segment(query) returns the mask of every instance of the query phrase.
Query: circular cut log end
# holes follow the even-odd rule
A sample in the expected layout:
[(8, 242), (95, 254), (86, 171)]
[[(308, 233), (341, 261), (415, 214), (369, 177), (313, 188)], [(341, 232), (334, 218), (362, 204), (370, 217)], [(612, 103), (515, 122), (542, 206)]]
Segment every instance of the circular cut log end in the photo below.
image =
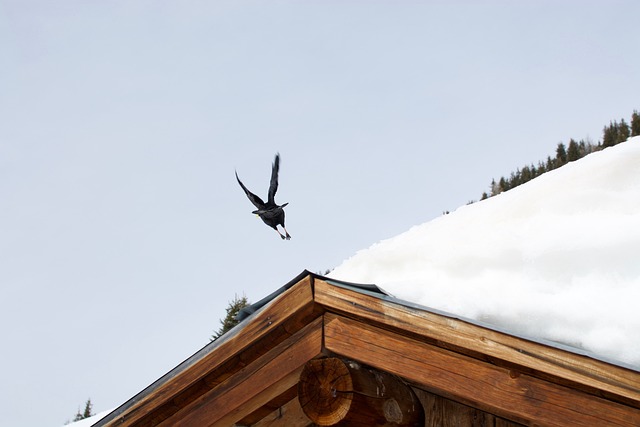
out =
[(353, 398), (353, 386), (351, 376), (347, 367), (341, 360), (334, 358), (310, 360), (303, 369), (298, 386), (298, 398), (303, 410), (309, 419), (318, 425), (323, 426), (335, 425), (346, 417), (349, 412)]
[(398, 378), (388, 373), (363, 366), (353, 361), (345, 361), (338, 358), (327, 358), (310, 360), (302, 370), (298, 387), (298, 398), (305, 415), (315, 424), (321, 426), (386, 427), (415, 427), (424, 425), (424, 413), (422, 405), (409, 386)]

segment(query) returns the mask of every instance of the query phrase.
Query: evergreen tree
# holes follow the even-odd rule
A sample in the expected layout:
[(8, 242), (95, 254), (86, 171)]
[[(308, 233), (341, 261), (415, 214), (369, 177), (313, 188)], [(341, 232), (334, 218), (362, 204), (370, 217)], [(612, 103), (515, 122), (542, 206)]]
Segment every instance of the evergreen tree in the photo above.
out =
[(546, 165), (543, 161), (539, 161), (537, 169), (537, 176), (539, 176), (547, 172)]
[(84, 419), (89, 418), (94, 415), (92, 411), (93, 406), (91, 402), (91, 399), (88, 399), (85, 405), (85, 408), (83, 413), (79, 408), (78, 410), (74, 418), (73, 417), (73, 422), (79, 421)]
[(557, 147), (556, 152), (557, 167), (559, 167), (567, 163), (567, 155), (566, 150), (564, 144), (560, 142)]
[(570, 140), (567, 153), (567, 159), (569, 162), (578, 160), (581, 156), (580, 155), (580, 148), (578, 144), (574, 139), (570, 139)]
[(531, 170), (528, 166), (524, 166), (521, 173), (521, 183), (523, 184), (531, 180), (532, 179), (532, 175)]
[(490, 196), (494, 196), (500, 193), (502, 190), (499, 184), (493, 179), (490, 187), (491, 189)]
[(92, 412), (93, 406), (90, 399), (88, 399), (86, 403), (85, 408), (83, 415), (84, 418), (88, 418), (94, 415)]
[(603, 131), (603, 139), (602, 146), (605, 148), (613, 146), (617, 144), (618, 138), (618, 125), (616, 121), (610, 122), (609, 126), (606, 126)]
[(554, 163), (551, 157), (549, 155), (547, 158), (546, 166), (546, 170), (548, 171), (552, 171), (555, 167)]
[(637, 110), (634, 110), (631, 120), (631, 136), (636, 136), (640, 135), (640, 115)]
[(629, 125), (624, 121), (626, 120), (622, 119), (618, 127), (617, 143), (621, 143), (626, 141), (630, 136), (630, 130)]
[(505, 178), (503, 177), (502, 176), (499, 182), (499, 190), (498, 194), (502, 192), (506, 191), (509, 189), (508, 184)]
[(211, 336), (210, 340), (214, 341), (230, 330), (240, 322), (235, 318), (241, 309), (249, 305), (248, 299), (244, 296), (240, 298), (236, 295), (233, 301), (231, 301), (226, 309), (226, 314), (225, 318), (220, 320), (221, 328), (215, 333)]
[(491, 183), (491, 190), (489, 194), (483, 192), (482, 199), (494, 196), (502, 192), (507, 191), (531, 180), (545, 173), (553, 170), (562, 166), (568, 162), (578, 160), (593, 152), (624, 142), (630, 137), (636, 136), (640, 135), (640, 115), (637, 110), (634, 110), (631, 120), (631, 124), (629, 126), (623, 118), (619, 124), (617, 121), (610, 121), (609, 125), (604, 127), (603, 132), (603, 141), (594, 145), (590, 139), (582, 140), (578, 143), (573, 139), (570, 139), (568, 150), (562, 142), (558, 143), (555, 157), (548, 156), (546, 161), (539, 161), (537, 167), (533, 164), (526, 166), (511, 173), (508, 178), (501, 177), (497, 184), (494, 178)]
[(579, 154), (580, 158), (584, 157), (585, 156), (591, 152), (591, 148), (590, 144), (588, 145), (584, 140), (580, 140), (579, 144), (578, 145)]

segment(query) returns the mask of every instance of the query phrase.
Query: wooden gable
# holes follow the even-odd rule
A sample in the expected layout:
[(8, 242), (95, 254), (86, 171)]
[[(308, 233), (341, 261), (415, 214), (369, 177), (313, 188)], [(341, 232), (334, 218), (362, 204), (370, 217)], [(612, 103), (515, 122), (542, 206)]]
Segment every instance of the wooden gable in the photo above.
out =
[[(409, 397), (400, 390), (394, 401), (399, 405), (380, 408), (388, 416), (384, 422), (372, 421), (365, 412), (373, 411), (371, 402), (359, 406), (346, 402), (350, 418), (316, 419), (314, 423), (309, 405), (309, 395), (300, 380), (304, 369), (320, 371), (330, 364), (314, 362), (329, 357), (338, 368), (344, 360), (373, 373), (373, 381), (386, 381), (382, 375), (396, 378), (419, 399), (421, 420), (409, 425), (440, 426), (506, 426), (521, 425), (640, 426), (640, 373), (558, 347), (524, 339), (341, 283), (305, 272), (227, 335), (210, 344), (99, 422), (95, 426), (236, 426), (402, 425), (403, 414), (398, 412)], [(341, 391), (332, 386), (331, 393), (323, 395), (319, 407), (336, 407)]]

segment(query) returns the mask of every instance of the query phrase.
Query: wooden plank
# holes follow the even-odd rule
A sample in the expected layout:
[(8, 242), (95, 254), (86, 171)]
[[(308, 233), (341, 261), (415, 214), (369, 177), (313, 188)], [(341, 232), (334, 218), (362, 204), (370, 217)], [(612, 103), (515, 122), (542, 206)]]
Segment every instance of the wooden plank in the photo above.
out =
[(257, 410), (246, 416), (236, 423), (240, 426), (252, 426), (272, 414), (282, 410), (282, 407), (297, 398), (297, 384), (284, 393), (261, 407)]
[[(424, 408), (425, 416), (425, 427), (494, 427), (496, 417), (492, 414), (480, 410), (428, 392), (414, 387), (414, 391), (420, 400)], [(520, 426), (517, 424), (513, 424), (513, 427)]]
[(237, 373), (215, 388), (183, 408), (177, 413), (163, 422), (160, 426), (221, 426), (228, 427), (285, 392), (297, 383), (304, 364), (309, 360), (321, 354), (322, 348), (322, 318), (318, 318), (307, 326)]
[(417, 334), (438, 343), (439, 346), (484, 355), (494, 363), (502, 361), (518, 366), (526, 373), (539, 372), (542, 376), (555, 377), (566, 382), (574, 383), (586, 390), (635, 407), (640, 408), (640, 373), (624, 368), (550, 346), (516, 337), (460, 320), (390, 302), (333, 285), (317, 278), (314, 283), (316, 301), (330, 311), (342, 313), (349, 317), (364, 319), (412, 334)]
[(309, 427), (314, 424), (306, 417), (297, 397), (296, 397), (261, 420), (252, 425), (252, 427)]
[(328, 350), (338, 354), (403, 377), (418, 384), (422, 388), (463, 403), (520, 423), (553, 426), (577, 425), (594, 426), (640, 426), (640, 410), (527, 375), (519, 375), (510, 370), (428, 344), (350, 319), (327, 313), (325, 317), (325, 345)]
[[(221, 338), (222, 342), (213, 350), (171, 378), (147, 395), (143, 396), (121, 415), (106, 425), (122, 427), (133, 426), (140, 427), (157, 424), (160, 420), (169, 416), (217, 384), (219, 375), (210, 375), (217, 370), (234, 372), (260, 354), (249, 350), (258, 340), (270, 338), (277, 331), (279, 336), (274, 337), (273, 345), (291, 335), (294, 331), (278, 331), (291, 317), (310, 310), (313, 306), (313, 296), (310, 275), (289, 289), (262, 309), (244, 325), (240, 325), (238, 330), (229, 332), (229, 336)], [(250, 354), (249, 359), (242, 357), (243, 353)]]
[(506, 420), (502, 418), (496, 417), (494, 426), (497, 427), (518, 427), (522, 425), (520, 424)]

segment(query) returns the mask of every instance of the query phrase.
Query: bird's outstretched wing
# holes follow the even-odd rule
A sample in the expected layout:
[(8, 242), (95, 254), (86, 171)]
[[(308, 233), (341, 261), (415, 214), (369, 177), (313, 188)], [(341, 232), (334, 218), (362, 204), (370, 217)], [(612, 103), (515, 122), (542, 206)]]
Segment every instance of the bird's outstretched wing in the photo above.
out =
[(260, 210), (260, 209), (264, 209), (265, 205), (264, 201), (259, 197), (248, 190), (238, 177), (237, 172), (236, 173), (236, 177), (239, 184), (244, 191), (248, 198), (254, 206)]
[(278, 181), (279, 167), (280, 157), (278, 152), (275, 157), (274, 161), (272, 165), (272, 171), (269, 189), (268, 194), (268, 203), (271, 205), (275, 205), (275, 195), (277, 191), (278, 187)]

